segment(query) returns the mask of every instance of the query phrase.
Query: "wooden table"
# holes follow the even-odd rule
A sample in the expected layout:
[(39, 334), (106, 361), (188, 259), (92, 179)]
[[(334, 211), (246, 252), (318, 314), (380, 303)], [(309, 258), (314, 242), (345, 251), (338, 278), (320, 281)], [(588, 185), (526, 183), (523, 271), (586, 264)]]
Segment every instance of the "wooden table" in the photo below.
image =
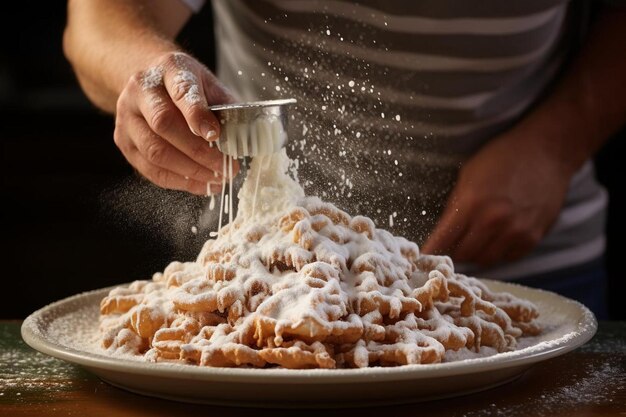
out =
[(588, 344), (568, 354), (538, 364), (520, 378), (506, 385), (479, 393), (456, 398), (398, 406), (373, 407), (347, 410), (281, 410), (234, 408), (188, 404), (141, 396), (112, 387), (79, 367), (34, 351), (21, 340), (19, 321), (0, 321), (0, 416), (95, 416), (227, 416), (270, 415), (275, 417), (316, 415), (325, 417), (338, 416), (434, 416), (475, 417), (498, 416), (626, 416), (626, 322), (601, 322), (598, 333)]

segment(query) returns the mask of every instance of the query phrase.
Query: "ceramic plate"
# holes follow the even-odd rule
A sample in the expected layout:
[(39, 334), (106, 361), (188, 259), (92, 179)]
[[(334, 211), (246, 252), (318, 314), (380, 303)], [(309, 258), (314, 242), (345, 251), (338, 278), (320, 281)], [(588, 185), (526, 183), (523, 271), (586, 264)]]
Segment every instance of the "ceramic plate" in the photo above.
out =
[(193, 365), (144, 362), (130, 358), (111, 357), (99, 349), (97, 341), (99, 302), (111, 288), (106, 288), (76, 295), (49, 305), (31, 314), (22, 324), (22, 337), (31, 347), (44, 353), (84, 367), (108, 383), (130, 391), (147, 395), (189, 402), (244, 406), (289, 407), (328, 407), (411, 402), (454, 396), (487, 389), (510, 381), (520, 376), (533, 365), (575, 349), (589, 340), (597, 331), (597, 323), (592, 313), (581, 304), (553, 293), (507, 283), (483, 280), (493, 291), (506, 291), (535, 303), (540, 312), (540, 321), (546, 330), (539, 336), (520, 339), (520, 350), (490, 356), (436, 364), (358, 369), (323, 370), (253, 369), (197, 367)]

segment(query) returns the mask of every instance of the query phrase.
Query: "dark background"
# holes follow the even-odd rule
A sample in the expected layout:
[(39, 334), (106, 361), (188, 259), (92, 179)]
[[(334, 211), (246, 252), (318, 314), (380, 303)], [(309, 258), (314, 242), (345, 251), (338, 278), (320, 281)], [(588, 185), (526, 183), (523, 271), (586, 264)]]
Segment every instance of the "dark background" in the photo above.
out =
[[(173, 259), (191, 260), (198, 251), (204, 237), (189, 233), (172, 238), (172, 230), (163, 229), (161, 225), (182, 218), (190, 221), (200, 208), (198, 200), (180, 193), (161, 191), (136, 180), (131, 169), (113, 143), (113, 118), (98, 111), (84, 97), (62, 52), (62, 34), (65, 23), (65, 3), (42, 2), (5, 19), (0, 54), (0, 138), (2, 145), (2, 272), (3, 300), (0, 304), (0, 318), (22, 318), (48, 303), (76, 293), (138, 279), (148, 279), (153, 272), (161, 270)], [(626, 136), (624, 130), (610, 141), (597, 156), (597, 174), (610, 191), (608, 234), (609, 305), (612, 319), (626, 319), (626, 304), (622, 299), (624, 289), (620, 247), (625, 236), (624, 169), (624, 140)], [(201, 14), (195, 15), (178, 40), (209, 66), (214, 67), (211, 7), (205, 7)]]

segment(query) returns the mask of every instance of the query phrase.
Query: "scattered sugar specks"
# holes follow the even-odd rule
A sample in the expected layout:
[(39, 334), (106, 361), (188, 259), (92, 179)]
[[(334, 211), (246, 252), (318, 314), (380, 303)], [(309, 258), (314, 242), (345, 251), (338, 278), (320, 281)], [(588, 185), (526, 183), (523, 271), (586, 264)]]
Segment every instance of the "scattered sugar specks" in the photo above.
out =
[(164, 71), (161, 66), (155, 66), (150, 68), (144, 72), (141, 78), (141, 86), (143, 90), (152, 89), (163, 85), (163, 75)]

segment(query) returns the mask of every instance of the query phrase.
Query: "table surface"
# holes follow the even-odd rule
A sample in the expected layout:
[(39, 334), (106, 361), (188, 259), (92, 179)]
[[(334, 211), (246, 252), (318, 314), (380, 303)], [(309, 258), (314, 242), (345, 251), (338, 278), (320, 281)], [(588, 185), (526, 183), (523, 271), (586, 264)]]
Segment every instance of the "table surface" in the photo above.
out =
[(340, 415), (378, 416), (382, 412), (388, 415), (453, 417), (514, 416), (626, 416), (626, 322), (601, 322), (596, 336), (584, 346), (567, 354), (541, 363), (533, 367), (520, 378), (502, 386), (478, 393), (450, 399), (396, 406), (372, 407), (355, 410), (254, 410), (247, 408), (224, 407), (188, 404), (137, 395), (111, 386), (79, 367), (37, 352), (26, 345), (20, 337), (20, 321), (0, 321), (0, 416), (162, 416), (185, 415), (246, 416), (252, 414), (269, 414), (273, 416)]

